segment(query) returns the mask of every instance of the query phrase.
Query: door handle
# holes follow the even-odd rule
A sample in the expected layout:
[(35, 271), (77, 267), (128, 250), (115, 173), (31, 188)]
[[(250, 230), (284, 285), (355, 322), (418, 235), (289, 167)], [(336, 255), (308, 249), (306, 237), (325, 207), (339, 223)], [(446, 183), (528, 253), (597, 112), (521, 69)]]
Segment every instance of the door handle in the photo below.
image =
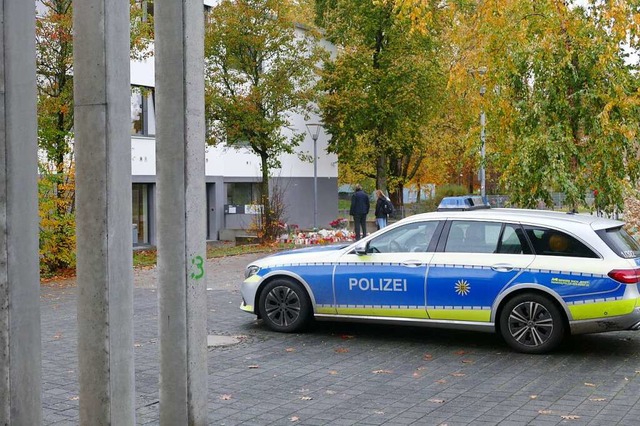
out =
[(424, 265), (424, 263), (418, 260), (409, 260), (402, 262), (402, 265), (408, 267), (420, 267)]
[(513, 270), (515, 268), (511, 265), (507, 264), (497, 264), (492, 266), (491, 265), (491, 269), (497, 272), (509, 272)]

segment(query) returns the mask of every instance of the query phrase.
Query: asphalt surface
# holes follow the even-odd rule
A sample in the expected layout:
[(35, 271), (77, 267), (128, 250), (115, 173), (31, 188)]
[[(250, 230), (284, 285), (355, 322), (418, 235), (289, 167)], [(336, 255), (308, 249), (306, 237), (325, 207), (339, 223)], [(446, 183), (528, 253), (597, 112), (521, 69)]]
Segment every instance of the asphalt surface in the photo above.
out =
[[(317, 322), (308, 333), (282, 334), (271, 332), (252, 316), (239, 310), (240, 296), (238, 290), (245, 266), (256, 254), (207, 260), (208, 335), (233, 337), (239, 343), (208, 349), (208, 417), (210, 425), (357, 425), (636, 425), (640, 424), (640, 332), (623, 332), (571, 337), (556, 353), (545, 355), (525, 355), (512, 352), (498, 337), (490, 334), (438, 330), (421, 328)], [(71, 281), (43, 286), (41, 296), (43, 359), (43, 418), (46, 425), (74, 425), (78, 423), (78, 401), (76, 301), (75, 284)], [(135, 272), (134, 315), (137, 424), (159, 424), (157, 301), (155, 268)]]

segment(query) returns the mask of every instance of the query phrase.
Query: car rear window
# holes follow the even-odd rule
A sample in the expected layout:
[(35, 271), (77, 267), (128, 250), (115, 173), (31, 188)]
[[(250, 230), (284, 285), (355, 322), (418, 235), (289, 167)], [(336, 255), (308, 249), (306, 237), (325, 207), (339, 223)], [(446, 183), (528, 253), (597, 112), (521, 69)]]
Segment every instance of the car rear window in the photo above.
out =
[(596, 231), (596, 232), (609, 247), (619, 256), (627, 259), (640, 257), (640, 244), (620, 226), (620, 227), (609, 228)]
[(600, 257), (584, 244), (575, 238), (563, 232), (553, 229), (531, 226), (524, 226), (526, 234), (533, 246), (536, 254), (540, 255), (555, 256), (579, 257), (588, 258), (596, 258)]

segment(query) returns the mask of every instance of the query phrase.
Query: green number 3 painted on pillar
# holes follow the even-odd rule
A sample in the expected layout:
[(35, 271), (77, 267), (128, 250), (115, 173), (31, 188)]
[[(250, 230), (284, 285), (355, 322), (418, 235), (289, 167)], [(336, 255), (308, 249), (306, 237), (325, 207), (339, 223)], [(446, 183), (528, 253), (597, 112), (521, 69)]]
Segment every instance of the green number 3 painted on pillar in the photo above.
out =
[(195, 256), (192, 260), (192, 265), (194, 265), (197, 269), (197, 273), (193, 271), (190, 275), (191, 278), (196, 280), (201, 279), (204, 275), (204, 266), (203, 268), (204, 261), (202, 257), (200, 256)]

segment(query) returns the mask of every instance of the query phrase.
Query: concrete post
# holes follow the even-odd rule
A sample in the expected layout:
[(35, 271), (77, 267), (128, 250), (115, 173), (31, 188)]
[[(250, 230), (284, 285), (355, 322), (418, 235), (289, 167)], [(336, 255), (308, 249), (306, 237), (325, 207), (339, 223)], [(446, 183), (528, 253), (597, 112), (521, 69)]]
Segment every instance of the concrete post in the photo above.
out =
[(41, 425), (41, 356), (39, 284), (37, 180), (36, 85), (35, 44), (35, 3), (26, 1), (0, 0), (0, 425)]
[(74, 59), (75, 145), (77, 176), (76, 199), (77, 205), (78, 346), (80, 393), (80, 425), (135, 425), (135, 408), (133, 342), (133, 308), (131, 178), (130, 96), (129, 55), (129, 1), (82, 0), (74, 2)]
[(204, 117), (204, 21), (202, 0), (156, 0), (154, 13), (155, 25), (156, 94), (157, 134), (156, 140), (158, 193), (158, 257), (160, 356), (160, 424), (169, 426), (178, 425), (205, 425), (207, 421), (207, 385), (206, 294), (204, 274), (204, 264), (206, 257), (206, 231)]

